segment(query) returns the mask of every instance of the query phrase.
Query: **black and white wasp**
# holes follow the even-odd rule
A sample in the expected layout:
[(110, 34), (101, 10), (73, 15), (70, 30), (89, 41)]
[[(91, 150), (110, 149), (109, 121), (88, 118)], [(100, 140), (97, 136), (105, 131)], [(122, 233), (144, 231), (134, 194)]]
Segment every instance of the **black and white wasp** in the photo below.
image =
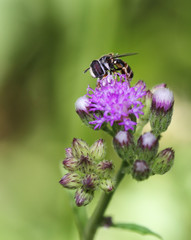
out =
[(111, 53), (103, 56), (97, 60), (93, 60), (90, 65), (90, 67), (85, 70), (84, 73), (86, 73), (89, 69), (90, 71), (90, 73), (93, 78), (97, 78), (101, 79), (106, 76), (107, 76), (109, 72), (110, 74), (114, 73), (118, 71), (121, 71), (121, 73), (126, 75), (128, 80), (130, 81), (133, 77), (133, 72), (130, 67), (127, 63), (120, 59), (122, 57), (129, 56), (137, 54), (138, 53), (130, 53), (122, 54), (120, 55)]

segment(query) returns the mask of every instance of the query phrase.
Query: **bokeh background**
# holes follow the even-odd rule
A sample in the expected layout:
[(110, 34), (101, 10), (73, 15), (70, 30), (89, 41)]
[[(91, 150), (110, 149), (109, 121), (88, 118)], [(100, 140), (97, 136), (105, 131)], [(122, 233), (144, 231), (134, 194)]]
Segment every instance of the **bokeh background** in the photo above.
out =
[[(135, 82), (142, 78), (147, 84), (148, 88), (159, 83), (165, 82), (175, 95), (175, 105), (173, 121), (167, 132), (163, 134), (160, 148), (173, 147), (176, 151), (175, 165), (169, 173), (163, 176), (155, 176), (146, 181), (138, 183), (127, 176), (122, 182), (107, 211), (107, 215), (112, 215), (115, 221), (132, 222), (142, 224), (159, 233), (167, 240), (186, 240), (191, 239), (191, 130), (190, 126), (191, 112), (191, 28), (191, 5), (189, 0), (178, 1), (158, 0), (58, 0), (0, 0), (0, 239), (7, 240), (49, 240), (78, 239), (67, 191), (62, 188), (58, 183), (61, 176), (60, 163), (64, 156), (64, 149), (70, 146), (73, 137), (81, 138), (91, 144), (98, 138), (106, 139), (108, 152), (107, 159), (113, 159), (118, 166), (120, 159), (111, 149), (111, 139), (105, 134), (99, 131), (94, 132), (83, 125), (75, 112), (74, 104), (77, 98), (85, 94), (88, 84), (95, 87), (95, 80), (88, 74), (83, 74), (83, 70), (87, 68), (90, 62), (104, 54), (112, 52), (116, 53), (137, 52), (140, 54), (125, 59), (133, 69)], [(135, 233), (113, 229), (100, 229), (96, 237), (97, 240), (106, 239), (124, 239), (139, 240), (144, 239), (151, 240), (156, 238), (149, 236), (142, 236)], [(99, 196), (99, 192), (88, 208), (89, 213), (91, 213)]]

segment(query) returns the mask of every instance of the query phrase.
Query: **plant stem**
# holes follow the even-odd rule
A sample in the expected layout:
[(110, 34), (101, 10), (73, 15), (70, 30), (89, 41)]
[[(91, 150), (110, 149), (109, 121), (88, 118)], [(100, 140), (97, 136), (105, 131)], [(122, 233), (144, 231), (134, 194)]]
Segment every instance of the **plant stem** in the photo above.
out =
[(141, 134), (144, 126), (145, 126), (145, 124), (143, 121), (142, 125), (140, 122), (137, 126), (136, 131), (134, 135), (135, 143), (137, 141)]
[(79, 233), (80, 240), (83, 240), (83, 233), (85, 228), (86, 222), (87, 224), (87, 220), (86, 209), (84, 208), (80, 208), (76, 206), (73, 204), (72, 203), (72, 207), (74, 215), (75, 222), (78, 229), (78, 233)]
[(116, 176), (115, 182), (116, 180), (115, 189), (112, 193), (106, 194), (107, 193), (103, 193), (99, 201), (97, 206), (87, 224), (86, 229), (85, 227), (84, 238), (82, 239), (87, 240), (91, 240), (93, 239), (98, 227), (100, 226), (100, 222), (101, 223), (105, 212), (108, 206), (110, 201), (116, 190), (119, 184), (125, 175), (125, 170), (127, 166), (128, 168), (128, 164), (126, 161), (122, 161), (121, 167), (120, 168)]

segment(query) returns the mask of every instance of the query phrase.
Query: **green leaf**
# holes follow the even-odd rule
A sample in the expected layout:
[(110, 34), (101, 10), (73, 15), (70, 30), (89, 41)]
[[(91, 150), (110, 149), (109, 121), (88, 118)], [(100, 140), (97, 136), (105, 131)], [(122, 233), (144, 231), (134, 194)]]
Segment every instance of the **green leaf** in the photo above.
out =
[(137, 225), (138, 224), (126, 223), (115, 223), (115, 224), (113, 223), (111, 227), (119, 228), (132, 231), (140, 234), (147, 235), (152, 235), (159, 238), (160, 239), (162, 239), (162, 237), (158, 234), (143, 226)]

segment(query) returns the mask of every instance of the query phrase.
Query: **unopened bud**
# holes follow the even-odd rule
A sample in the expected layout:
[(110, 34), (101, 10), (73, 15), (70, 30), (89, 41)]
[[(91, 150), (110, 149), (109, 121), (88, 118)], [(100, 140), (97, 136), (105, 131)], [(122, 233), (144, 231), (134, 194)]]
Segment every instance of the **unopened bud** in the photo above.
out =
[(167, 88), (159, 88), (154, 91), (152, 102), (152, 108), (153, 108), (157, 111), (161, 111), (166, 112), (173, 107), (174, 101), (174, 97), (172, 91), (171, 91)]
[(73, 157), (72, 150), (72, 148), (66, 148), (65, 150), (65, 154), (67, 158), (69, 158)]
[(114, 190), (114, 184), (112, 179), (102, 179), (100, 182), (100, 188), (104, 191), (109, 193), (110, 192)]
[(158, 135), (163, 132), (166, 131), (171, 121), (173, 111), (174, 99), (173, 93), (167, 88), (157, 88), (154, 92), (152, 101), (151, 108), (150, 122), (152, 130), (154, 134)]
[(76, 204), (78, 207), (87, 205), (88, 204), (92, 201), (94, 195), (92, 191), (88, 191), (81, 188), (77, 190), (75, 194), (75, 200)]
[(74, 189), (78, 188), (81, 184), (81, 180), (82, 180), (80, 176), (78, 174), (74, 173), (67, 173), (67, 174), (63, 176), (61, 180), (59, 181), (62, 186), (69, 189)]
[(148, 162), (154, 158), (156, 156), (158, 149), (159, 143), (158, 145), (158, 140), (153, 133), (149, 132), (147, 132), (140, 136), (137, 143), (138, 147), (138, 155), (139, 159), (145, 159), (146, 162)]
[(134, 178), (138, 181), (140, 181), (144, 180), (148, 178), (150, 174), (150, 170), (148, 165), (147, 164), (144, 160), (136, 160), (133, 165), (132, 176)]
[(133, 152), (134, 144), (133, 137), (131, 133), (129, 132), (123, 131), (119, 131), (116, 135), (113, 140), (113, 144), (116, 151), (120, 157), (124, 160), (126, 160), (126, 159), (131, 161), (131, 160), (134, 155), (134, 150)]
[(96, 161), (98, 161), (102, 160), (105, 156), (105, 148), (103, 139), (100, 139), (96, 141), (90, 148), (90, 154), (92, 158)]
[(164, 174), (170, 170), (174, 162), (174, 150), (170, 149), (172, 148), (168, 148), (163, 150), (158, 154), (158, 155), (154, 162), (152, 166), (152, 170), (154, 174), (162, 174), (160, 175)]
[(98, 183), (98, 179), (96, 175), (97, 174), (92, 173), (92, 174), (87, 175), (83, 178), (82, 183), (84, 189), (89, 190), (95, 190), (95, 187), (96, 189)]
[(76, 158), (80, 158), (83, 154), (83, 156), (87, 156), (89, 153), (89, 148), (88, 144), (84, 141), (83, 140), (74, 138), (72, 144), (72, 150), (73, 156)]
[(84, 156), (82, 155), (79, 160), (79, 164), (78, 169), (83, 173), (87, 173), (92, 172), (93, 168), (93, 164), (91, 160), (88, 156)]
[(112, 161), (111, 161), (106, 160), (102, 161), (97, 164), (97, 168), (95, 169), (97, 169), (97, 173), (102, 177), (100, 178), (105, 178), (109, 176), (112, 172), (114, 168)]
[(69, 157), (65, 159), (64, 158), (63, 164), (65, 169), (66, 169), (70, 171), (74, 171), (78, 169), (79, 164), (79, 160), (73, 157)]
[(89, 104), (90, 106), (89, 99), (85, 96), (81, 96), (83, 97), (78, 98), (75, 104), (75, 108), (77, 113), (81, 119), (84, 123), (86, 125), (91, 128), (94, 128), (95, 126), (91, 124), (89, 124), (89, 122), (95, 120), (95, 119), (92, 113), (90, 112), (89, 111)]

